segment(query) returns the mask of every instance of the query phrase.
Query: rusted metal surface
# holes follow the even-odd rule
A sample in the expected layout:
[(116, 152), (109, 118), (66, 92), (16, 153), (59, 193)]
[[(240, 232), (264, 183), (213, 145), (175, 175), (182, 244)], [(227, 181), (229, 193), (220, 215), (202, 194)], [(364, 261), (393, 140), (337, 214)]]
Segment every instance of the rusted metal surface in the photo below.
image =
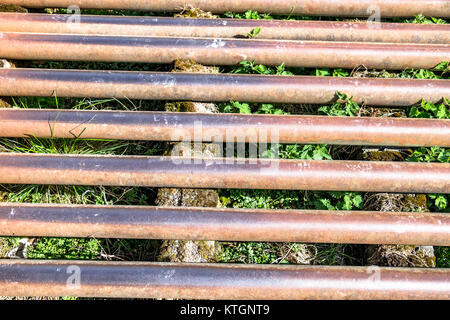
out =
[(286, 103), (312, 103), (319, 104), (335, 102), (337, 91), (353, 96), (353, 101), (370, 105), (409, 106), (418, 103), (423, 99), (433, 103), (437, 103), (450, 96), (450, 81), (446, 80), (359, 78), (296, 76), (272, 76), (252, 75), (172, 73), (114, 71), (51, 70), (40, 69), (0, 69), (0, 96), (48, 96), (67, 97), (117, 98), (187, 101), (240, 101)]
[(281, 65), (303, 67), (338, 67), (351, 69), (363, 65), (368, 68), (383, 69), (395, 69), (416, 68), (431, 69), (441, 62), (450, 60), (450, 44), (400, 44), (344, 42), (304, 41), (238, 39), (184, 38), (138, 37), (59, 34), (18, 33), (5, 33), (0, 38), (0, 57), (21, 60), (53, 60), (128, 62), (170, 63), (178, 59), (186, 60), (192, 59), (199, 63), (209, 65), (233, 65), (247, 60), (266, 65)]
[(72, 296), (93, 297), (150, 298), (224, 299), (386, 299), (450, 299), (450, 273), (449, 269), (351, 267), (308, 266), (221, 264), (189, 264), (130, 262), (58, 261), (0, 260), (0, 291), (3, 295), (38, 296)]
[(223, 13), (228, 11), (237, 12), (244, 12), (250, 9), (261, 13), (284, 14), (329, 16), (352, 16), (365, 17), (379, 14), (382, 17), (402, 17), (415, 16), (419, 14), (436, 17), (450, 17), (450, 2), (446, 0), (415, 0), (411, 1), (399, 0), (286, 0), (282, 1), (270, 0), (198, 0), (194, 1), (184, 0), (168, 0), (164, 1), (158, 0), (1, 0), (0, 4), (13, 4), (25, 7), (62, 7), (66, 8), (73, 5), (81, 8), (142, 10), (157, 11), (180, 11), (188, 5), (192, 5), (203, 10), (218, 13)]
[(226, 142), (231, 141), (260, 142), (272, 141), (282, 143), (360, 145), (398, 146), (437, 146), (450, 147), (450, 120), (391, 118), (308, 116), (218, 114), (155, 112), (47, 110), (40, 109), (0, 109), (0, 137), (25, 137), (32, 136), (46, 138), (90, 138), (136, 140)]
[(379, 212), (357, 211), (282, 210), (197, 208), (117, 206), (82, 206), (0, 203), (0, 236), (92, 237), (99, 238), (159, 239), (249, 241), (374, 244), (413, 244), (450, 246), (450, 215), (442, 213)]
[(244, 38), (256, 28), (261, 28), (257, 38), (262, 39), (297, 40), (346, 41), (356, 42), (418, 43), (450, 44), (450, 25), (436, 24), (381, 23), (324, 21), (307, 21), (222, 19), (185, 19), (166, 17), (138, 17), (120, 16), (82, 15), (75, 21), (72, 15), (52, 14), (34, 14), (0, 13), (0, 32), (22, 32), (109, 35), (119, 36), (184, 37), (235, 38)]
[(165, 187), (215, 188), (266, 189), (311, 190), (394, 192), (431, 193), (450, 193), (450, 163), (379, 162), (292, 160), (219, 158), (208, 159), (175, 157), (114, 156), (61, 155), (52, 155), (0, 153), (0, 183), (19, 184), (90, 185), (142, 186)]

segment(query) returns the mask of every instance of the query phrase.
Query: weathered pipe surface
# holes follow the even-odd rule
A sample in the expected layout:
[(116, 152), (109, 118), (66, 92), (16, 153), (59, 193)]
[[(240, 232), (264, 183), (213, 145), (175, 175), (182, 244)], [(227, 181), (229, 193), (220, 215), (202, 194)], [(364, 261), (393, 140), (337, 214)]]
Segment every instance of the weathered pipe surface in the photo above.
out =
[(7, 184), (96, 185), (139, 186), (190, 188), (215, 188), (265, 189), (352, 191), (431, 193), (450, 193), (450, 163), (380, 162), (292, 160), (219, 158), (208, 159), (175, 157), (117, 156), (55, 155), (0, 153), (0, 183)]
[(406, 44), (314, 41), (263, 40), (247, 39), (173, 38), (60, 34), (18, 33), (0, 33), (0, 56), (4, 58), (23, 60), (99, 61), (114, 62), (130, 62), (171, 63), (178, 59), (186, 60), (192, 59), (199, 63), (207, 65), (235, 65), (244, 60), (250, 60), (260, 64), (277, 66), (283, 64), (287, 66), (304, 67), (355, 68), (362, 65), (368, 68), (401, 70), (407, 68), (430, 69), (442, 62), (450, 60), (450, 44)]
[(125, 0), (0, 0), (0, 4), (13, 4), (25, 7), (37, 7), (44, 8), (77, 6), (81, 8), (102, 9), (118, 9), (160, 11), (180, 11), (188, 5), (192, 5), (203, 10), (218, 13), (223, 13), (228, 11), (237, 12), (245, 12), (250, 9), (261, 13), (307, 15), (332, 16), (371, 17), (411, 17), (419, 14), (436, 17), (450, 17), (450, 0), (444, 0), (285, 0), (281, 1), (275, 0), (198, 0), (194, 2), (189, 0)]
[(437, 103), (450, 96), (450, 80), (395, 79), (367, 78), (316, 77), (310, 76), (274, 76), (252, 75), (220, 74), (171, 73), (149, 72), (62, 70), (30, 69), (18, 69), (0, 69), (0, 96), (45, 96), (70, 97), (117, 98), (187, 101), (240, 101), (284, 103), (312, 103), (319, 104), (335, 102), (337, 91), (353, 96), (353, 101), (369, 105), (408, 106), (418, 103), (423, 99), (433, 103)]
[(167, 141), (180, 141), (227, 142), (231, 141), (252, 142), (263, 142), (313, 144), (365, 145), (390, 146), (435, 146), (450, 147), (450, 120), (391, 118), (356, 117), (305, 116), (220, 114), (108, 111), (89, 111), (26, 109), (0, 109), (0, 137), (13, 137), (17, 138), (33, 136), (43, 138), (80, 138)]
[(120, 16), (82, 15), (75, 21), (72, 15), (52, 14), (46, 14), (0, 13), (0, 32), (32, 32), (39, 33), (88, 34), (123, 36), (174, 37), (242, 38), (246, 38), (255, 28), (261, 28), (257, 38), (262, 39), (339, 41), (362, 42), (411, 43), (450, 44), (450, 26), (445, 24), (430, 24), (384, 23), (321, 21), (295, 20), (297, 21), (275, 20), (218, 19), (185, 19), (166, 17), (138, 17)]
[(82, 206), (0, 203), (0, 236), (92, 237), (99, 238), (159, 239), (250, 241), (374, 244), (413, 244), (446, 246), (450, 245), (450, 215), (445, 213), (372, 212), (358, 211), (281, 210), (228, 209), (206, 208), (154, 207), (120, 206)]
[(273, 265), (215, 264), (187, 264), (136, 262), (124, 262), (24, 260), (0, 260), (0, 292), (7, 296), (71, 296), (94, 297), (144, 298), (205, 299), (356, 299), (437, 299), (448, 300), (450, 296), (450, 273), (449, 269), (421, 268), (395, 268), (361, 267)]

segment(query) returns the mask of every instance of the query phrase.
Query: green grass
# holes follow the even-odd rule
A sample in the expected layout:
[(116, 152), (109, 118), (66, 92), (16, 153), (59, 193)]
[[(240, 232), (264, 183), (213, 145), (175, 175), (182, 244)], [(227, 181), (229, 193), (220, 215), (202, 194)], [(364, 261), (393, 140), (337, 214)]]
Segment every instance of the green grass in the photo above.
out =
[[(288, 14), (290, 15), (275, 15), (268, 13), (258, 13), (257, 11), (249, 10), (243, 13), (226, 12), (221, 16), (224, 18), (247, 19), (260, 20), (271, 20), (275, 19), (282, 20), (308, 20), (341, 21), (349, 21), (347, 20), (364, 22), (368, 19), (364, 18), (357, 19), (353, 18), (332, 17), (314, 16), (307, 16)], [(420, 24), (448, 24), (450, 21), (446, 19), (430, 17), (426, 17), (420, 14), (413, 18), (382, 18), (381, 22), (411, 23)]]
[[(363, 209), (363, 194), (352, 192), (318, 192), (296, 191), (252, 190), (221, 190), (221, 201), (225, 206), (239, 208), (292, 209), (347, 210)], [(269, 243), (227, 243), (221, 244), (224, 248), (224, 261), (255, 263), (267, 263), (275, 261), (280, 255), (277, 245)], [(278, 67), (270, 67), (256, 64), (251, 61), (242, 61), (238, 67), (233, 68), (228, 72), (250, 74), (279, 75), (289, 76), (300, 73), (321, 76), (350, 77), (350, 70), (324, 68), (312, 70), (289, 69), (282, 65)], [(316, 245), (319, 249), (313, 263), (326, 264), (335, 264), (344, 260), (350, 263), (357, 261), (362, 262), (361, 253), (356, 251), (359, 246), (332, 245)], [(282, 145), (278, 151), (277, 157), (287, 159), (298, 159), (331, 160), (330, 149), (327, 145)], [(242, 113), (289, 114), (282, 105), (231, 101), (220, 105), (221, 112), (229, 113)], [(345, 93), (336, 92), (337, 100), (331, 105), (321, 106), (315, 109), (317, 114), (333, 116), (357, 116), (362, 108)], [(419, 105), (411, 107), (405, 109), (405, 116), (413, 118), (430, 118), (449, 119), (450, 112), (448, 99), (444, 98), (443, 102), (437, 105), (424, 101)], [(410, 69), (399, 72), (380, 72), (377, 77), (390, 77), (424, 79), (448, 79), (448, 62), (444, 61), (432, 70), (420, 70)], [(406, 161), (435, 162), (450, 162), (450, 149), (437, 147), (429, 148), (412, 148), (412, 154)], [(427, 195), (427, 203), (431, 211), (450, 212), (448, 195)], [(449, 252), (439, 249), (436, 254), (439, 259), (446, 259), (442, 255)], [(349, 249), (360, 256), (353, 257), (345, 253), (345, 248)]]
[[(154, 205), (155, 189), (133, 187), (69, 186), (5, 185), (0, 187), (0, 198), (6, 196), (11, 202), (117, 205)], [(94, 259), (154, 261), (158, 250), (159, 242), (154, 240), (51, 238), (37, 238), (33, 247), (29, 249), (29, 257), (35, 259)], [(327, 192), (260, 190), (221, 190), (220, 195), (221, 202), (228, 207), (243, 208), (358, 210), (363, 207), (364, 194), (356, 192)], [(164, 150), (164, 143), (102, 140), (94, 139), (49, 139), (31, 138), (27, 139), (0, 139), (0, 152), (124, 155), (160, 155)], [(259, 263), (299, 263), (299, 255), (304, 254), (305, 246), (295, 243), (239, 242), (223, 242), (223, 262)], [(302, 113), (339, 116), (358, 116), (362, 108), (355, 103), (345, 92), (337, 92), (335, 104), (320, 106), (288, 106), (281, 104), (267, 104), (232, 101), (220, 105), (221, 111), (229, 113), (290, 114), (297, 109)], [(98, 100), (71, 98), (20, 97), (15, 99), (15, 108), (42, 108), (116, 110), (164, 110), (164, 101), (114, 100)], [(352, 70), (339, 68), (288, 68), (283, 65), (276, 67), (266, 66), (243, 60), (238, 66), (221, 67), (221, 71), (242, 74), (284, 75), (297, 75), (352, 77)], [(141, 63), (49, 62), (25, 62), (24, 66), (38, 68), (153, 71), (169, 71), (172, 66)], [(337, 264), (362, 265), (362, 246), (335, 244), (315, 244), (316, 252), (310, 263), (330, 265)], [(267, 152), (266, 156), (276, 156), (286, 159), (306, 159), (325, 160), (334, 158), (333, 146), (323, 145), (282, 145), (273, 155)], [(373, 77), (431, 79), (449, 79), (448, 62), (443, 62), (431, 70), (420, 70), (410, 69), (394, 72), (382, 70), (367, 73)], [(417, 118), (432, 118), (449, 119), (449, 101), (436, 105), (425, 102), (405, 110), (405, 116)], [(414, 148), (408, 161), (432, 162), (449, 162), (450, 149), (434, 147), (430, 148)], [(249, 11), (243, 14), (227, 13), (222, 16), (246, 19), (329, 20), (348, 20), (333, 17), (279, 16)], [(433, 195), (427, 195), (427, 204), (431, 211), (449, 212), (449, 195)], [(155, 15), (155, 13), (117, 10), (82, 10), (82, 14)], [(382, 19), (401, 23), (449, 23), (444, 19), (427, 18), (420, 15), (412, 19)], [(437, 267), (449, 267), (450, 251), (448, 247), (436, 247)], [(18, 243), (19, 238), (4, 237), (0, 239), (0, 255)], [(257, 37), (260, 30), (255, 29), (247, 37), (252, 38)], [(157, 15), (173, 16), (172, 12)], [(65, 13), (66, 9), (59, 9), (55, 12)], [(348, 154), (347, 158), (352, 159), (353, 155)]]
[(40, 238), (34, 246), (28, 252), (28, 258), (33, 259), (47, 259), (88, 260), (95, 260), (100, 258), (100, 241), (95, 239), (61, 238)]
[[(156, 194), (156, 190), (152, 188), (127, 187), (80, 186), (38, 185), (0, 185), (1, 195), (11, 202), (24, 203), (84, 204), (109, 205), (153, 205)], [(75, 138), (71, 139), (46, 139), (31, 137), (26, 139), (20, 139), (0, 138), (0, 152), (36, 153), (51, 154), (86, 154), (109, 155), (162, 155), (165, 149), (164, 142), (125, 141)], [(34, 259), (102, 259), (106, 257), (131, 260), (146, 257), (141, 251), (145, 248), (150, 252), (155, 251), (155, 242), (150, 240), (141, 241), (129, 240), (106, 239), (38, 238), (28, 252), (28, 257)], [(50, 98), (25, 98), (14, 99), (14, 108), (64, 108), (68, 107), (79, 110), (92, 109), (110, 109), (114, 100), (96, 100), (82, 99), (78, 100)], [(0, 245), (10, 249), (15, 244), (7, 237), (1, 237)], [(108, 252), (100, 248), (109, 248)], [(0, 252), (4, 256), (5, 252)]]

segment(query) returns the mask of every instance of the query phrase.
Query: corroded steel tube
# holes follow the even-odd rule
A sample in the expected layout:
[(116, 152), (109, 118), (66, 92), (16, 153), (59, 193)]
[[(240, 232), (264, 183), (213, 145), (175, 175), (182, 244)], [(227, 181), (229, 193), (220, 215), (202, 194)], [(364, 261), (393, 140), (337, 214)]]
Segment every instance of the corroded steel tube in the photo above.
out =
[(153, 11), (180, 11), (188, 5), (192, 5), (203, 10), (219, 13), (230, 11), (235, 12), (244, 12), (250, 9), (255, 11), (276, 14), (313, 15), (326, 16), (354, 16), (365, 17), (370, 16), (393, 17), (402, 17), (415, 16), (419, 14), (436, 17), (450, 17), (450, 2), (446, 0), (285, 0), (281, 1), (271, 0), (174, 0), (56, 0), (1, 0), (0, 3), (19, 5), (25, 7), (62, 7), (77, 6), (81, 8), (146, 10)]
[(148, 239), (216, 240), (229, 241), (260, 241), (328, 243), (381, 244), (412, 244), (450, 246), (450, 214), (440, 213), (375, 212), (353, 211), (283, 210), (225, 209), (205, 208), (106, 206), (80, 206), (0, 203), (0, 236), (37, 236)]
[(109, 111), (92, 111), (17, 109), (0, 109), (0, 137), (25, 137), (32, 136), (46, 138), (89, 138), (164, 141), (187, 141), (226, 142), (238, 140), (244, 142), (264, 142), (269, 141), (281, 143), (363, 145), (396, 146), (437, 146), (450, 147), (450, 120), (390, 118), (306, 116), (218, 114)]
[(0, 293), (9, 296), (72, 296), (95, 297), (147, 298), (228, 299), (395, 299), (439, 299), (448, 300), (450, 296), (450, 273), (449, 269), (356, 267), (275, 265), (213, 264), (190, 264), (131, 262), (58, 261), (0, 260)]
[(0, 153), (0, 183), (22, 184), (101, 185), (206, 188), (274, 189), (297, 190), (361, 191), (384, 192), (443, 193), (450, 193), (450, 163), (379, 162), (292, 160), (217, 158), (210, 159), (169, 157), (119, 156), (51, 155)]
[(0, 13), (0, 32), (21, 32), (54, 33), (112, 35), (121, 36), (196, 37), (229, 38), (244, 38), (255, 29), (260, 28), (257, 39), (304, 40), (340, 41), (403, 43), (423, 43), (446, 44), (450, 43), (450, 26), (443, 24), (432, 25), (399, 23), (385, 23), (373, 24), (365, 22), (308, 21), (222, 19), (184, 19), (165, 17), (138, 17), (120, 16), (82, 15), (75, 21), (72, 15), (44, 14)]
[(400, 44), (345, 42), (268, 40), (189, 38), (134, 37), (60, 34), (16, 33), (3, 33), (0, 39), (0, 57), (21, 60), (64, 60), (87, 61), (128, 62), (170, 63), (178, 59), (192, 59), (199, 63), (207, 65), (233, 65), (247, 60), (266, 65), (281, 65), (303, 67), (338, 67), (351, 69), (363, 65), (368, 68), (383, 69), (397, 69), (416, 68), (431, 69), (441, 62), (450, 60), (450, 45), (436, 44)]
[(18, 69), (0, 69), (0, 96), (42, 96), (73, 97), (148, 99), (160, 100), (223, 101), (235, 100), (240, 101), (286, 103), (330, 103), (336, 101), (336, 91), (342, 92), (353, 96), (353, 101), (370, 105), (409, 106), (418, 103), (423, 99), (433, 103), (437, 103), (450, 96), (450, 80), (423, 80), (401, 79), (323, 77), (297, 76), (271, 76), (249, 75), (175, 73), (108, 71)]

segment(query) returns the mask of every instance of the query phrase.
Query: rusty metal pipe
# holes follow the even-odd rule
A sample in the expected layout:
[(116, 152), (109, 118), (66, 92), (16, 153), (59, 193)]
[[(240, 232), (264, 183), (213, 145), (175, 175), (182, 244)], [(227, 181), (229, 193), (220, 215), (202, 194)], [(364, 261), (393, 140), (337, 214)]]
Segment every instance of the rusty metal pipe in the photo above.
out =
[(343, 92), (353, 96), (353, 101), (370, 105), (408, 106), (418, 103), (423, 99), (433, 103), (437, 103), (450, 96), (450, 81), (444, 80), (357, 78), (294, 76), (277, 76), (214, 74), (167, 73), (151, 72), (99, 71), (28, 69), (18, 69), (0, 69), (0, 96), (41, 96), (74, 97), (148, 99), (158, 100), (219, 101), (240, 101), (286, 103), (307, 103), (324, 104), (336, 101), (336, 91)]
[(279, 210), (160, 207), (114, 206), (84, 206), (0, 203), (0, 236), (92, 237), (101, 238), (158, 239), (209, 240), (236, 241), (256, 241), (369, 244), (414, 244), (446, 246), (450, 245), (450, 215), (442, 213), (373, 212), (361, 211)]
[(0, 293), (9, 296), (71, 296), (94, 297), (201, 299), (361, 299), (439, 299), (448, 300), (450, 295), (450, 273), (449, 269), (356, 267), (324, 266), (219, 264), (183, 264), (167, 263), (96, 261), (0, 260)]
[(248, 142), (262, 142), (271, 141), (279, 143), (358, 145), (397, 146), (437, 146), (450, 147), (450, 120), (390, 118), (306, 116), (218, 114), (147, 112), (50, 110), (36, 109), (0, 109), (0, 137), (12, 137), (17, 138), (33, 136), (43, 138), (80, 138), (167, 141), (185, 141), (226, 142), (238, 140)]
[(263, 65), (281, 65), (303, 67), (355, 68), (362, 65), (368, 68), (401, 70), (408, 68), (431, 69), (441, 62), (450, 60), (450, 45), (436, 44), (397, 44), (375, 43), (304, 41), (229, 39), (139, 37), (82, 35), (23, 33), (5, 33), (0, 38), (0, 57), (21, 60), (42, 60), (128, 62), (171, 63), (178, 59), (186, 60), (192, 59), (199, 63), (207, 65), (235, 65), (246, 59)]
[(292, 160), (217, 158), (210, 159), (173, 157), (119, 156), (52, 155), (0, 153), (0, 183), (9, 184), (95, 185), (138, 186), (196, 188), (280, 189), (289, 190), (367, 191), (376, 192), (445, 193), (450, 193), (450, 163), (380, 162)]
[(144, 17), (89, 15), (80, 15), (78, 20), (74, 20), (72, 15), (47, 14), (0, 13), (0, 32), (23, 32), (98, 35), (131, 36), (162, 37), (196, 37), (219, 38), (244, 38), (256, 28), (261, 28), (257, 38), (262, 39), (295, 40), (343, 41), (358, 42), (413, 43), (446, 44), (450, 43), (450, 26), (443, 24), (430, 25), (401, 23), (380, 23), (375, 25), (367, 22), (307, 21), (222, 19), (183, 19), (167, 17)]
[(450, 2), (446, 0), (324, 0), (286, 0), (282, 1), (270, 0), (198, 0), (194, 2), (189, 0), (74, 0), (1, 0), (0, 4), (13, 4), (25, 7), (37, 7), (44, 8), (77, 6), (81, 8), (100, 9), (114, 9), (145, 10), (157, 12), (164, 11), (180, 11), (188, 5), (192, 5), (203, 10), (218, 13), (223, 13), (228, 11), (237, 12), (244, 12), (250, 9), (263, 13), (305, 15), (332, 16), (346, 16), (357, 17), (380, 16), (384, 18), (389, 17), (402, 17), (415, 16), (419, 14), (436, 17), (450, 17)]

